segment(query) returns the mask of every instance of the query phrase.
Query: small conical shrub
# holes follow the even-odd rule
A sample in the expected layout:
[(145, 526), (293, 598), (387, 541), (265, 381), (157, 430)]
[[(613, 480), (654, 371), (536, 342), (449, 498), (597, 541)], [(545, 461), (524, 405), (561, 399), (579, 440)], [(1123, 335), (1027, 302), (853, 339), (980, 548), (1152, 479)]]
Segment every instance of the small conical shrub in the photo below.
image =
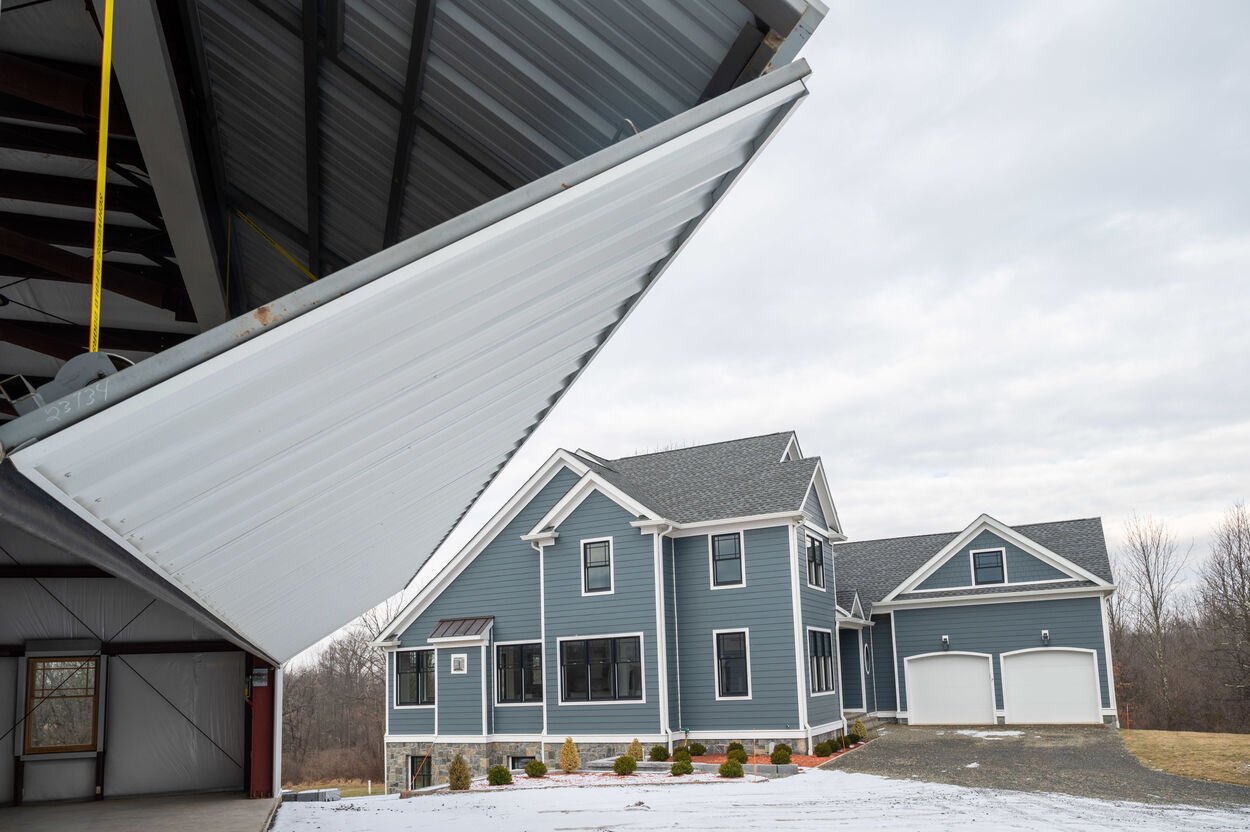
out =
[(450, 764), (448, 769), (449, 785), (450, 790), (469, 790), (471, 786), (471, 775), (469, 767), (462, 755), (457, 754)]
[(856, 719), (851, 728), (851, 733), (861, 738), (861, 740), (869, 736), (867, 729), (861, 719)]
[(630, 744), (626, 753), (637, 761), (641, 761), (644, 757), (644, 753), (642, 745), (639, 739), (635, 738)]
[(692, 756), (690, 750), (686, 747), (682, 746), (675, 749), (672, 756), (675, 762), (691, 762)]
[(581, 765), (580, 755), (576, 746), (571, 737), (567, 737), (560, 751), (559, 760), (561, 770), (566, 773), (572, 773), (580, 769)]

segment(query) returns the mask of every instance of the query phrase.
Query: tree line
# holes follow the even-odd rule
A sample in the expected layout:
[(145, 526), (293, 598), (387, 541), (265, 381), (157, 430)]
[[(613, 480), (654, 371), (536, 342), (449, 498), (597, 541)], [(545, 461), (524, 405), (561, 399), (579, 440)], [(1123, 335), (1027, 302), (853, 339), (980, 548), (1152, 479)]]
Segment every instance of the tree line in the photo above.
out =
[[(1164, 520), (1135, 516), (1126, 523), (1124, 543), (1116, 553), (1113, 566), (1119, 589), (1107, 602), (1121, 726), (1154, 729), (1250, 733), (1250, 509), (1239, 503), (1228, 509), (1212, 531), (1210, 552), (1194, 572), (1188, 571), (1194, 555), (1192, 546), (1184, 548)], [(1197, 581), (1186, 581), (1186, 576), (1197, 573)]]

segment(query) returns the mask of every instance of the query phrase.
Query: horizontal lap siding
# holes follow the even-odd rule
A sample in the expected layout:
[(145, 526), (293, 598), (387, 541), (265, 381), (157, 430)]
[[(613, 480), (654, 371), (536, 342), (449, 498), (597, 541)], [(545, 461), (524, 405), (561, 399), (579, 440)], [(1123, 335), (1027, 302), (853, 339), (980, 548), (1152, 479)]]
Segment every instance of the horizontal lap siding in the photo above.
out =
[[(1041, 629), (1050, 630), (1050, 647), (1073, 647), (1096, 650), (1103, 708), (1110, 708), (1101, 612), (1101, 599), (1095, 597), (994, 604), (984, 604), (913, 610), (899, 610), (894, 613), (898, 651), (897, 670), (903, 680), (903, 659), (908, 656), (941, 651), (941, 635), (949, 635), (950, 650), (993, 654), (996, 707), (1002, 709), (1001, 663), (999, 655), (1004, 652), (1041, 647)], [(907, 694), (904, 685), (900, 685), (900, 710), (906, 710)]]
[(828, 529), (829, 525), (823, 512), (816, 489), (812, 486), (809, 490), (803, 505), (802, 509), (805, 519), (823, 528)]
[(842, 693), (845, 707), (849, 709), (857, 709), (865, 707), (862, 695), (860, 675), (860, 663), (858, 654), (859, 644), (857, 633), (853, 630), (841, 630), (840, 635), (840, 652), (842, 675)]
[(498, 706), (494, 709), (493, 718), (493, 724), (494, 732), (498, 734), (539, 734), (542, 730), (542, 704), (530, 706)]
[[(440, 648), (437, 652), (437, 680), (438, 734), (443, 735), (471, 735), (484, 733), (482, 722), (482, 676), (481, 647), (474, 646), (462, 648)], [(466, 654), (468, 671), (464, 674), (450, 674), (451, 656)]]
[[(823, 542), (825, 580), (826, 590), (822, 591), (807, 584), (807, 558), (806, 547), (809, 534), (802, 528), (796, 530), (796, 555), (794, 567), (799, 580), (803, 627), (801, 634), (805, 673), (805, 692), (807, 696), (808, 722), (812, 725), (821, 725), (841, 719), (841, 701), (842, 691), (837, 682), (840, 672), (840, 651), (837, 647), (838, 632), (836, 626), (836, 575), (833, 553), (828, 541), (818, 535), (809, 535)], [(832, 631), (834, 637), (835, 693), (816, 696), (811, 695), (809, 626)], [(815, 496), (814, 488), (809, 495)]]
[(895, 675), (895, 661), (892, 642), (892, 619), (890, 615), (877, 615), (872, 618), (875, 626), (871, 629), (872, 660), (875, 682), (876, 709), (880, 711), (893, 711), (897, 709)]
[(387, 653), (387, 672), (390, 683), (388, 687), (388, 721), (387, 734), (429, 735), (434, 733), (435, 717), (433, 708), (395, 709), (396, 687), (394, 683), (395, 663), (395, 653)]
[(1007, 577), (1011, 583), (1024, 583), (1048, 580), (1071, 579), (1069, 575), (1040, 560), (1011, 543), (988, 531), (983, 531), (920, 584), (916, 589), (946, 589), (973, 585), (970, 551), (980, 549), (1004, 548), (1007, 573)]
[[(546, 549), (544, 557), (547, 643), (544, 656), (547, 689), (548, 729), (551, 734), (654, 734), (660, 732), (653, 536), (630, 526), (633, 515), (596, 490), (560, 525), (555, 543)], [(559, 675), (557, 639), (570, 636), (592, 636), (636, 632), (643, 633), (645, 703), (559, 704)], [(611, 595), (581, 596), (581, 539), (612, 537), (613, 541), (614, 591)]]
[[(682, 722), (677, 728), (698, 731), (794, 729), (799, 727), (795, 679), (794, 626), (791, 595), (789, 526), (749, 530), (744, 533), (744, 558), (747, 586), (711, 591), (707, 535), (675, 539), (678, 598), (677, 610), (681, 671), (680, 686)], [(750, 629), (751, 701), (717, 700), (712, 630), (746, 628)]]

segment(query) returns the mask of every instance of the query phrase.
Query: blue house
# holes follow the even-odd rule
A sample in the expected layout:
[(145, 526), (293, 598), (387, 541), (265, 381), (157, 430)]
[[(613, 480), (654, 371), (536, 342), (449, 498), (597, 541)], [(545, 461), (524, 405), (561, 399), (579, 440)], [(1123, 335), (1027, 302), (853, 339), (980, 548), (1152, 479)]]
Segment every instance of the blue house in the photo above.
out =
[[(960, 534), (846, 544), (820, 459), (802, 455), (795, 433), (788, 432), (617, 459), (561, 450), (555, 453), (384, 630), (377, 644), (387, 652), (386, 755), (388, 786), (407, 789), (445, 780), (449, 759), (463, 753), (475, 775), (498, 763), (516, 767), (533, 758), (553, 759), (565, 737), (573, 736), (585, 759), (619, 755), (635, 737), (646, 745), (698, 741), (714, 749), (736, 740), (762, 749), (782, 740), (799, 752), (844, 731), (859, 716), (920, 722), (1095, 722), (1114, 712), (1101, 599), (1111, 588), (1100, 524), (1097, 520), (1011, 529), (985, 516)], [(1098, 692), (1097, 709), (1085, 701), (1091, 684)]]

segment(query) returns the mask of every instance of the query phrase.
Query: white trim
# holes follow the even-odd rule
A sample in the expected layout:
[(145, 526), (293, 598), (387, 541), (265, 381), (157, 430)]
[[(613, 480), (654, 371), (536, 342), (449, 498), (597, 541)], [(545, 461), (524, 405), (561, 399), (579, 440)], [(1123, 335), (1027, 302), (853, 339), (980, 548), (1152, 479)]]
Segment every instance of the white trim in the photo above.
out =
[[(454, 743), (477, 744), (498, 742), (539, 743), (550, 742), (550, 738), (540, 734), (490, 734), (453, 735), (423, 734), (389, 734), (384, 737), (384, 743)], [(576, 738), (579, 743), (618, 743), (627, 744), (637, 737), (644, 744), (662, 744), (668, 740), (665, 734), (587, 734), (577, 733)], [(722, 737), (731, 732), (714, 732), (713, 736)], [(763, 736), (786, 736), (782, 733), (761, 734)]]
[(860, 688), (861, 708), (858, 710), (867, 711), (867, 677), (872, 674), (867, 672), (865, 667), (867, 659), (863, 638), (863, 631), (862, 628), (857, 631), (857, 662), (859, 666), (860, 674)]
[(850, 611), (851, 617), (866, 621), (859, 593), (857, 590), (854, 591), (852, 607)]
[[(748, 701), (752, 699), (752, 690), (749, 628), (744, 627), (712, 629), (712, 659), (714, 667), (714, 697), (716, 701)], [(720, 687), (718, 640), (719, 634), (730, 634), (732, 633), (741, 633), (745, 635), (745, 643), (747, 692), (745, 696), (721, 696)]]
[(498, 641), (493, 643), (493, 657), (494, 661), (491, 670), (492, 674), (496, 673), (498, 666), (499, 648), (503, 646), (530, 645), (538, 645), (540, 649), (540, 657), (542, 661), (542, 699), (536, 702), (510, 702), (506, 703), (499, 700), (499, 687), (497, 679), (494, 686), (495, 694), (493, 698), (493, 707), (539, 707), (545, 705), (546, 699), (546, 673), (547, 669), (542, 639), (517, 639), (519, 640)]
[(804, 519), (800, 510), (779, 512), (681, 524), (674, 524), (674, 531), (671, 537), (688, 537), (711, 533), (714, 529), (739, 530), (774, 527), (787, 524), (802, 523)]
[[(708, 575), (709, 583), (709, 589), (715, 591), (719, 590), (743, 588), (747, 585), (745, 542), (745, 533), (740, 530), (736, 531), (711, 533), (707, 534), (708, 563), (709, 569)], [(717, 585), (715, 581), (715, 568), (713, 554), (713, 538), (726, 536), (735, 535), (739, 538), (739, 553), (741, 581), (737, 583)]]
[(1102, 705), (1101, 681), (1099, 676), (1098, 659), (1097, 651), (1093, 649), (1061, 646), (1053, 647), (1038, 647), (1021, 649), (1000, 653), (999, 658), (1003, 695), (1003, 706), (1002, 713), (1005, 723), (1010, 724), (1009, 711), (1009, 704), (1007, 698), (1007, 676), (1006, 672), (1007, 664), (1004, 660), (1011, 657), (1026, 654), (1062, 652), (1088, 654), (1092, 657), (1094, 692), (1096, 703), (1095, 709), (1101, 717)]
[[(1116, 716), (1118, 726), (1118, 708), (1115, 689), (1113, 664), (1107, 610), (1110, 600), (1109, 596), (1102, 598), (1100, 605), (1104, 643), (1104, 658), (1106, 669), (1109, 708), (1104, 710), (1110, 710), (1112, 715)], [(1100, 709), (1102, 705), (1100, 692)]]
[[(556, 662), (558, 706), (615, 705), (625, 705), (646, 704), (646, 684), (647, 680), (645, 650), (645, 635), (641, 630), (636, 632), (600, 633), (556, 637)], [(638, 699), (588, 700), (567, 701), (563, 699), (564, 686), (560, 677), (562, 666), (560, 659), (560, 645), (566, 641), (584, 641), (602, 639), (628, 638), (636, 636), (639, 640), (639, 652), (641, 675), (641, 687), (642, 697)]]
[(836, 694), (840, 688), (836, 682), (833, 689), (817, 693), (812, 691), (814, 679), (810, 676), (811, 642), (811, 631), (817, 631), (829, 634), (831, 641), (832, 658), (834, 662), (834, 675), (840, 684), (841, 667), (838, 643), (833, 629), (808, 625), (805, 628), (805, 639), (809, 662), (807, 695), (812, 698)]
[(882, 603), (893, 601), (898, 595), (910, 592), (983, 531), (989, 531), (1026, 552), (1056, 568), (1073, 576), (1073, 580), (1087, 580), (1104, 587), (1112, 586), (1107, 582), (986, 514), (982, 514), (923, 565), (882, 599)]
[(1005, 583), (970, 585), (951, 587), (944, 587), (925, 589), (914, 589), (905, 594), (910, 596), (928, 593), (946, 592), (960, 590), (973, 590), (991, 587), (1018, 587), (1022, 588), (1034, 586), (1061, 583), (1070, 583), (1078, 579), (1066, 577), (1065, 578), (1023, 581), (1010, 584)]
[[(482, 731), (486, 732), (489, 725), (487, 713), (488, 705), (487, 681), (486, 650), (486, 644), (483, 643), (480, 648), (481, 675), (481, 723)], [(466, 671), (467, 669), (467, 656), (466, 658)]]
[[(826, 575), (825, 564), (825, 548), (832, 548), (826, 540), (822, 540), (817, 536), (811, 534), (804, 530), (804, 551), (803, 555), (804, 577), (807, 588), (826, 593), (830, 575)], [(821, 578), (823, 585), (815, 585), (810, 582), (810, 569), (809, 560), (806, 552), (810, 545), (810, 539), (817, 539), (821, 544)]]
[[(969, 564), (971, 585), (977, 587), (1002, 586), (1010, 584), (1007, 563), (1007, 553), (1005, 545), (978, 549), (969, 549)], [(975, 554), (997, 552), (1000, 556), (1003, 577), (1002, 581), (977, 584), (976, 579)]]
[(908, 711), (912, 706), (912, 692), (909, 673), (909, 664), (912, 660), (933, 658), (943, 656), (968, 656), (981, 657), (987, 660), (989, 668), (989, 683), (991, 710), (993, 713), (991, 719), (987, 724), (993, 724), (997, 715), (997, 698), (994, 685), (995, 672), (993, 654), (970, 651), (947, 650), (943, 651), (936, 651), (904, 657), (904, 674), (906, 686), (909, 691)]
[(619, 505), (635, 517), (641, 516), (651, 520), (659, 520), (659, 515), (644, 506), (588, 468), (577, 484), (566, 493), (535, 525), (526, 536), (538, 535), (544, 532), (556, 529), (593, 493), (598, 492)]
[[(468, 653), (454, 653), (449, 655), (449, 675), (468, 675)], [(456, 669), (459, 662), (461, 669)]]
[(663, 533), (656, 528), (653, 532), (653, 561), (654, 593), (656, 617), (657, 659), (657, 676), (659, 691), (659, 706), (660, 730), (667, 735), (671, 733), (671, 729), (668, 698), (669, 694), (668, 685), (666, 616), (663, 587)]
[[(567, 451), (559, 449), (546, 461), (451, 560), (440, 569), (380, 633), (375, 645), (386, 641), (389, 635), (401, 633), (443, 592), (528, 503), (566, 467), (579, 477), (589, 470), (585, 463)], [(414, 580), (420, 577), (420, 571)]]
[[(846, 540), (823, 468), (823, 460), (818, 459), (816, 468), (809, 483), (808, 490), (815, 486), (826, 522), (829, 526), (831, 535)], [(807, 490), (804, 494), (804, 504), (807, 497)]]
[[(901, 708), (901, 692), (899, 662), (899, 657), (897, 647), (897, 624), (893, 610), (889, 611), (891, 627), (891, 650), (892, 672), (894, 679), (896, 709)], [(874, 613), (876, 610), (876, 605), (874, 605)]]
[(677, 695), (678, 727), (680, 728), (683, 721), (682, 700), (682, 690), (680, 666), (680, 621), (678, 615), (679, 610), (677, 601), (676, 564), (676, 551), (675, 542), (670, 538), (670, 547), (672, 552), (670, 572), (672, 579), (674, 630), (674, 644), (675, 666), (677, 677)]
[(438, 701), (437, 692), (437, 679), (438, 673), (437, 658), (437, 647), (427, 646), (414, 646), (410, 647), (402, 647), (387, 651), (394, 654), (392, 669), (388, 676), (398, 676), (398, 662), (397, 653), (402, 652), (411, 652), (426, 651), (435, 653), (434, 673), (435, 683), (435, 692), (434, 703), (427, 705), (399, 705), (397, 699), (398, 692), (397, 677), (394, 681), (394, 700), (387, 700), (390, 707), (396, 710), (436, 709)]
[[(801, 519), (787, 527), (791, 581), (792, 618), (794, 651), (796, 664), (796, 689), (800, 730), (799, 737), (805, 737), (808, 724), (807, 701), (807, 691), (802, 683), (806, 680), (806, 657), (804, 651), (801, 598), (799, 571), (800, 567), (797, 542), (799, 529), (802, 523)], [(805, 558), (802, 569), (806, 569)]]
[[(613, 536), (586, 538), (580, 540), (578, 545), (581, 595), (585, 597), (590, 596), (610, 596), (615, 594), (615, 557)], [(608, 590), (588, 591), (586, 587), (586, 573), (585, 548), (587, 544), (601, 543), (607, 541), (608, 547), (610, 578), (610, 586)]]
[[(796, 461), (802, 458), (802, 453), (797, 440), (797, 434), (792, 432), (783, 452), (779, 462)], [(794, 454), (790, 453), (793, 448)]]
[(979, 594), (928, 599), (907, 599), (891, 602), (881, 602), (874, 605), (874, 614), (878, 609), (893, 610), (931, 608), (941, 607), (1026, 602), (1042, 599), (1059, 599), (1103, 596), (1114, 590), (1115, 586), (1089, 586), (1072, 588)]
[[(545, 606), (545, 545), (541, 543), (531, 544), (537, 549), (539, 556), (540, 596), (540, 641), (542, 645), (543, 680), (542, 740), (545, 744), (548, 733), (549, 698), (546, 693), (546, 680), (549, 672), (548, 657), (546, 652), (548, 645), (546, 637)], [(558, 675), (558, 665), (556, 671)]]
[(448, 649), (459, 648), (470, 648), (477, 647), (488, 642), (489, 627), (483, 634), (474, 636), (461, 636), (451, 637), (429, 638), (425, 641), (428, 645), (440, 647)]

